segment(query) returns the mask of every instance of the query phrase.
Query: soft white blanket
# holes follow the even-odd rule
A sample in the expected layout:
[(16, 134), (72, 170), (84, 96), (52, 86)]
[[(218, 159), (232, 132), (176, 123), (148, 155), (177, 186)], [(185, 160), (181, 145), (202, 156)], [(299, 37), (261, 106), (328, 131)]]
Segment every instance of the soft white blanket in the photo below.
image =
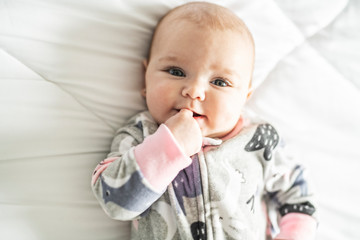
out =
[[(128, 117), (145, 108), (144, 102), (139, 93), (143, 77), (142, 60), (146, 55), (153, 28), (161, 16), (176, 5), (187, 2), (174, 0), (135, 1), (107, 0), (99, 1), (77, 0), (0, 0), (0, 239), (9, 240), (86, 240), (128, 239), (128, 224), (108, 219), (102, 211), (92, 194), (90, 187), (90, 180), (93, 168), (107, 155), (114, 132)], [(268, 120), (280, 130), (294, 156), (301, 159), (310, 169), (316, 185), (320, 204), (319, 240), (360, 240), (360, 189), (358, 185), (358, 174), (360, 167), (360, 43), (360, 2), (356, 0), (229, 0), (225, 1), (212, 1), (229, 7), (245, 20), (254, 35), (257, 49), (254, 79), (255, 92), (248, 104), (247, 113), (260, 115)]]

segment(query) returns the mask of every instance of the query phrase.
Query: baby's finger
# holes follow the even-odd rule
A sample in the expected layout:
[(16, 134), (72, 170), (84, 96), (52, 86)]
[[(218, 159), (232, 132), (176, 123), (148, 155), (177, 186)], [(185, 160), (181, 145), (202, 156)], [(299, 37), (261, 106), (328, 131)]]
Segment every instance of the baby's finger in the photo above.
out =
[(180, 113), (181, 113), (185, 114), (191, 117), (193, 116), (193, 112), (188, 109), (184, 109), (186, 108), (182, 109), (181, 108)]

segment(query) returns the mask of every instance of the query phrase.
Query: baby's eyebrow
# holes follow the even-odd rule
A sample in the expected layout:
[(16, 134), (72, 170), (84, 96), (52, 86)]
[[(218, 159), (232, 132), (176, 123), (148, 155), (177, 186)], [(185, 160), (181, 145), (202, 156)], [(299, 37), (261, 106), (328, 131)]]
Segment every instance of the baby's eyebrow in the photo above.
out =
[(229, 75), (238, 75), (236, 72), (230, 69), (226, 68), (225, 69), (224, 67), (223, 72)]
[(233, 76), (235, 75), (236, 76), (240, 78), (241, 76), (236, 71), (229, 68), (220, 68), (216, 65), (212, 65), (211, 68), (212, 70), (216, 71), (220, 71), (226, 74), (226, 75)]
[(167, 56), (159, 58), (160, 63), (162, 61), (178, 61), (179, 59), (175, 56), (170, 56), (172, 55), (168, 56)]

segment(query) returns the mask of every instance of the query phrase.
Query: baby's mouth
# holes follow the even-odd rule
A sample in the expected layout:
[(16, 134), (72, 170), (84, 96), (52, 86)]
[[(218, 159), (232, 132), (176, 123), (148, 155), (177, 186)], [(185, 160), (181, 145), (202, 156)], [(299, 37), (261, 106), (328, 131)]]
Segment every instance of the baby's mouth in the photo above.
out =
[[(205, 115), (200, 114), (190, 109), (189, 110), (193, 112), (193, 118), (198, 119), (203, 118), (201, 117), (205, 117)], [(181, 109), (175, 109), (179, 112)]]
[(193, 112), (193, 117), (196, 118), (204, 116), (195, 112)]

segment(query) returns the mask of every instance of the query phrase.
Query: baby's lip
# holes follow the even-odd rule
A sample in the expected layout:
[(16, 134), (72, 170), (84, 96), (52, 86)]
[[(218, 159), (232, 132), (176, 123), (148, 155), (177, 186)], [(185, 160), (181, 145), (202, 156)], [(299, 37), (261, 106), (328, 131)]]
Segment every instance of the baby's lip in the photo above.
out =
[(205, 115), (199, 113), (194, 110), (193, 110), (189, 108), (183, 108), (179, 109), (175, 109), (179, 112), (181, 109), (186, 109), (192, 112), (193, 112), (193, 116), (194, 118), (199, 117), (205, 117)]

